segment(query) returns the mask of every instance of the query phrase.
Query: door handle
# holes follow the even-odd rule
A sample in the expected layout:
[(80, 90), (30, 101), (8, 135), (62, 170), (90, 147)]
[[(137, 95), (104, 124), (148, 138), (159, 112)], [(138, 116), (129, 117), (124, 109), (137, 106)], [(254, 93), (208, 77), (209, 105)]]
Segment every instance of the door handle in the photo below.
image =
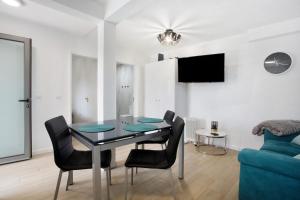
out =
[(27, 103), (31, 101), (28, 99), (20, 99), (22, 100), (18, 100), (18, 102), (26, 102)]

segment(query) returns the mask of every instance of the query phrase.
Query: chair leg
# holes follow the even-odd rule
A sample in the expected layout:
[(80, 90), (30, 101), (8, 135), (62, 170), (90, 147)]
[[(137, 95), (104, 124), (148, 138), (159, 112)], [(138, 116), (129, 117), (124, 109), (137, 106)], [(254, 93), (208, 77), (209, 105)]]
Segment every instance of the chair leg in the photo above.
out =
[(56, 187), (54, 198), (54, 200), (56, 200), (58, 195), (60, 185), (61, 181), (61, 179), (63, 171), (61, 170), (60, 169), (59, 174)]
[(125, 200), (127, 200), (128, 186), (128, 169), (129, 168), (125, 167)]
[[(135, 149), (138, 149), (138, 144), (136, 142), (135, 146)], [(136, 175), (138, 172), (138, 168), (136, 166)]]
[(131, 168), (131, 185), (133, 185), (133, 168)]
[[(143, 145), (142, 143), (142, 149), (146, 148), (145, 147), (144, 143)], [(136, 166), (136, 175), (138, 172), (138, 168)], [(135, 149), (138, 149), (138, 145), (137, 148)]]
[(68, 191), (68, 187), (69, 185), (73, 185), (74, 184), (73, 181), (73, 171), (72, 170), (68, 172), (68, 176), (66, 188), (66, 191)]
[(110, 167), (109, 167), (105, 169), (106, 173), (106, 177), (107, 181), (106, 186), (107, 184), (107, 199), (109, 200), (110, 198), (110, 175), (109, 177), (110, 172), (108, 171), (110, 171)]
[(174, 199), (176, 199), (175, 190), (175, 186), (174, 179), (171, 168), (168, 169), (169, 177), (172, 189), (172, 195)]
[(111, 167), (109, 167), (109, 184), (112, 185), (111, 174)]

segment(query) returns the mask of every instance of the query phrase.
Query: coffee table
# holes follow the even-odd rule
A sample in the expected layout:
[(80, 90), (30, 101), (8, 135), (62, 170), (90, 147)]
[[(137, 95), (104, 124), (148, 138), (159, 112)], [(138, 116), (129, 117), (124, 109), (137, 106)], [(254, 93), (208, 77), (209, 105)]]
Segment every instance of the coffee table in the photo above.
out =
[[(226, 133), (221, 131), (214, 132), (212, 132), (217, 134), (218, 135), (213, 135), (211, 132), (213, 131), (206, 129), (198, 129), (196, 132), (196, 145), (199, 149), (202, 146), (212, 146), (216, 148), (217, 149), (221, 149), (224, 151), (220, 153), (211, 153), (205, 152), (206, 154), (215, 155), (225, 155), (227, 152), (227, 135)], [(224, 140), (223, 141), (225, 146), (219, 147), (213, 144), (214, 139)], [(202, 144), (200, 143), (201, 137), (207, 138), (207, 144)]]

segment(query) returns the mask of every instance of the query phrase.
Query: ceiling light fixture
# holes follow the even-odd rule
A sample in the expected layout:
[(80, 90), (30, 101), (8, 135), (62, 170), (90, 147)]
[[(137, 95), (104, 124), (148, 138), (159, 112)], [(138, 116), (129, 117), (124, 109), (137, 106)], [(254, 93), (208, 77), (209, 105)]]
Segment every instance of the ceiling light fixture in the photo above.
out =
[(173, 46), (177, 44), (180, 40), (181, 39), (181, 35), (176, 33), (171, 29), (167, 29), (165, 32), (158, 35), (157, 38), (161, 44), (169, 46)]
[(2, 0), (2, 2), (10, 6), (15, 7), (19, 7), (23, 5), (24, 5), (24, 4), (23, 0)]

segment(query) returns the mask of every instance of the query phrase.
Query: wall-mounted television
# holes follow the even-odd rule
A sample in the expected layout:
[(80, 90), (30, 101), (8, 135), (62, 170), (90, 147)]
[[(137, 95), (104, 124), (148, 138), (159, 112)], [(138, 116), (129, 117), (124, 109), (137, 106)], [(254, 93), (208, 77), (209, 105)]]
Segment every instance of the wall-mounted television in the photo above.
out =
[(178, 81), (181, 82), (224, 82), (224, 68), (225, 56), (224, 52), (219, 54), (204, 55), (192, 57), (178, 58)]

